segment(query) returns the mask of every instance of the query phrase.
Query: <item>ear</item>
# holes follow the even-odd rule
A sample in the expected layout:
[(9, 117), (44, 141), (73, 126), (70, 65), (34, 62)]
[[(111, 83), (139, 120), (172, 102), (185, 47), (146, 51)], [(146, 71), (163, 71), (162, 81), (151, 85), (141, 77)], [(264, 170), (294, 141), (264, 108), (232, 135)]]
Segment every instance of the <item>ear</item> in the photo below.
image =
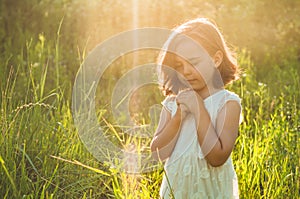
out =
[(221, 64), (223, 60), (223, 54), (221, 50), (218, 50), (215, 54), (213, 58), (214, 60), (215, 66), (218, 68)]

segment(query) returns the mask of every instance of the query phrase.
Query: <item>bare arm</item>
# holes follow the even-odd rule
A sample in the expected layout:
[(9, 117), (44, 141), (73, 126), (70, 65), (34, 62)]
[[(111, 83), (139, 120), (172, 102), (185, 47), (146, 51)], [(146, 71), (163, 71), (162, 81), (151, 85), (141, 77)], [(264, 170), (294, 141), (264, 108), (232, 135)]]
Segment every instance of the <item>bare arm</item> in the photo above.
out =
[(194, 114), (197, 123), (197, 127), (198, 141), (201, 147), (201, 149), (205, 157), (209, 164), (216, 167), (224, 164), (230, 155), (234, 146), (234, 144), (238, 135), (239, 122), (239, 118), (241, 109), (239, 104), (234, 101), (229, 101), (224, 105), (222, 109), (217, 116), (217, 121), (215, 129), (211, 122), (210, 117), (204, 105), (203, 99), (197, 94), (193, 93), (185, 93), (177, 98), (178, 103), (186, 105), (190, 111), (190, 112)]
[(170, 156), (174, 148), (178, 138), (180, 128), (181, 120), (181, 111), (179, 107), (178, 108), (176, 113), (171, 119), (171, 115), (164, 107), (161, 113), (159, 124), (153, 139), (152, 138), (151, 146), (151, 150), (153, 153), (154, 158), (164, 160)]
[(226, 162), (232, 151), (237, 137), (238, 137), (239, 119), (240, 112), (241, 110), (240, 106), (237, 102), (233, 101), (227, 102), (219, 113), (217, 120), (216, 128), (214, 128), (210, 120), (209, 115), (204, 106), (204, 104), (200, 105), (200, 116), (198, 120), (198, 127), (197, 131), (198, 135), (198, 140), (201, 146), (201, 148), (208, 162), (213, 166), (220, 166)]

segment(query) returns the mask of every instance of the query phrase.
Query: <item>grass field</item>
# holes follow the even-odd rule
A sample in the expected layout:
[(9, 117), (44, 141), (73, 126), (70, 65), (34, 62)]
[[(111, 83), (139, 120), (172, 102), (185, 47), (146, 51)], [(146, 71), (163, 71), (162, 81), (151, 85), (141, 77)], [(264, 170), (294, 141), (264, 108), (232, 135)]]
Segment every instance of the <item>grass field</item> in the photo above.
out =
[[(37, 198), (41, 199), (56, 198), (158, 198), (158, 193), (163, 173), (162, 169), (147, 173), (133, 175), (108, 167), (94, 158), (81, 141), (73, 122), (71, 94), (74, 78), (74, 73), (68, 73), (68, 64), (77, 65), (71, 70), (76, 71), (86, 56), (86, 48), (79, 48), (75, 59), (65, 63), (63, 58), (68, 59), (60, 42), (60, 25), (54, 38), (48, 38), (43, 33), (24, 39), (24, 43), (18, 48), (12, 44), (12, 37), (7, 36), (7, 40), (3, 43), (5, 50), (1, 52), (0, 73), (1, 108), (0, 113), (0, 198)], [(271, 60), (264, 63), (270, 64), (268, 72), (261, 72), (259, 63), (252, 61), (249, 51), (243, 49), (238, 51), (239, 63), (244, 72), (240, 79), (228, 88), (241, 96), (244, 120), (240, 127), (240, 132), (232, 155), (239, 181), (240, 198), (300, 198), (300, 65), (299, 58), (291, 56), (279, 64)], [(99, 121), (115, 139), (117, 134), (122, 145), (128, 144), (128, 140), (111, 119), (107, 102), (99, 100), (98, 108), (100, 113)], [(107, 93), (111, 91), (116, 80), (107, 75), (106, 83)], [(126, 69), (126, 62), (121, 61), (117, 63)], [(161, 99), (161, 95), (157, 94), (156, 100)]]

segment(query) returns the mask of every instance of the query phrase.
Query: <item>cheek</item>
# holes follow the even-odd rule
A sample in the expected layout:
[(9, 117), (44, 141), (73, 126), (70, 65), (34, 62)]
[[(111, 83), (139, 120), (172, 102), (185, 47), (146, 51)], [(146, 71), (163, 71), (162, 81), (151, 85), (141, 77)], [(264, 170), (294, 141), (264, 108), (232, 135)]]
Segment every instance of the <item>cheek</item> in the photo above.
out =
[(215, 73), (216, 68), (209, 62), (201, 62), (203, 63), (199, 63), (199, 64), (196, 68), (196, 69), (198, 73), (199, 78), (203, 79), (202, 80), (207, 82), (212, 79)]

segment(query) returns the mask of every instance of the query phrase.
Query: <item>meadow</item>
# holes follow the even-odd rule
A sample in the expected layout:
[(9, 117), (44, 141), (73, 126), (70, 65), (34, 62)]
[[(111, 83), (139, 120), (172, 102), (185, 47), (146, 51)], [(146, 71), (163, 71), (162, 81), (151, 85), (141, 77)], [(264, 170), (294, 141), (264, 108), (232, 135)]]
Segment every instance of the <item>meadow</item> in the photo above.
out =
[[(300, 48), (300, 19), (299, 15), (300, 5), (297, 1), (276, 1), (254, 2), (243, 1), (238, 5), (230, 0), (218, 4), (213, 1), (188, 1), (174, 1), (170, 3), (146, 0), (143, 5), (134, 0), (127, 4), (122, 1), (91, 1), (87, 4), (83, 1), (14, 1), (2, 0), (0, 10), (1, 39), (0, 56), (0, 105), (0, 198), (37, 198), (41, 199), (62, 198), (157, 198), (163, 172), (162, 168), (147, 173), (131, 174), (108, 166), (95, 158), (82, 143), (74, 124), (72, 112), (72, 89), (77, 71), (90, 51), (99, 43), (119, 32), (139, 27), (153, 26), (170, 28), (183, 21), (201, 15), (214, 19), (221, 27), (226, 38), (234, 44), (243, 73), (239, 80), (228, 86), (229, 90), (236, 92), (242, 98), (243, 120), (232, 156), (239, 182), (240, 198), (300, 198)], [(98, 120), (115, 143), (126, 146), (139, 141), (128, 138), (113, 119), (110, 110), (110, 101), (111, 93), (118, 79), (127, 71), (132, 68), (132, 58), (136, 56), (132, 53), (122, 56), (113, 62), (100, 81), (98, 87), (105, 88), (97, 91), (96, 103)], [(140, 107), (147, 107), (163, 99), (157, 87), (153, 86), (140, 93), (136, 96), (148, 102), (137, 107), (142, 114), (136, 116), (141, 123), (149, 121), (148, 110)], [(154, 62), (157, 51), (136, 53), (140, 59), (135, 65)], [(150, 140), (146, 140), (144, 144), (147, 149)], [(179, 10), (183, 11), (173, 17)]]

